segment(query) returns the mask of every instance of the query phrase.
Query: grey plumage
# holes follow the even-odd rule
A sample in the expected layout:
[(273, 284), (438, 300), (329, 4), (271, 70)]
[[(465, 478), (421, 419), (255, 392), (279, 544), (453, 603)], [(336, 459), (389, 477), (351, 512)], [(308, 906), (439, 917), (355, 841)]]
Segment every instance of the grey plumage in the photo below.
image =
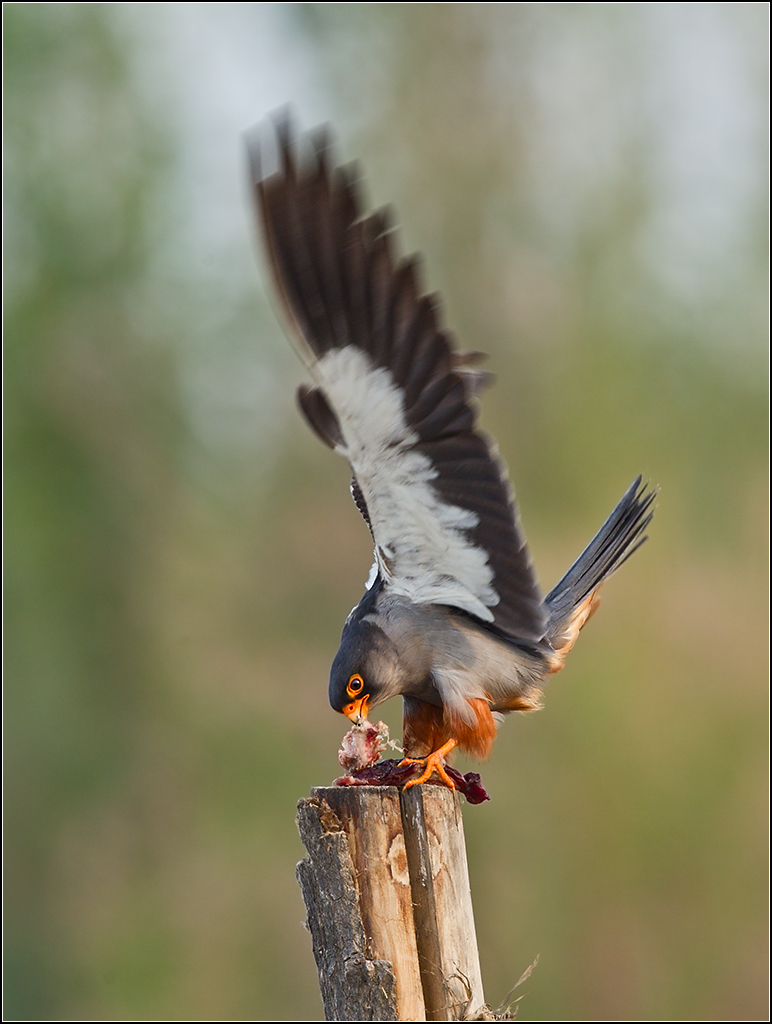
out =
[(375, 563), (371, 585), (346, 622), (329, 681), (331, 706), (352, 714), (397, 694), (404, 696), (407, 745), (432, 748), (449, 739), (484, 757), (495, 737), (494, 713), (538, 707), (540, 683), (559, 668), (584, 623), (596, 608), (599, 587), (645, 539), (654, 494), (635, 481), (595, 538), (545, 599), (539, 590), (504, 467), (493, 444), (477, 427), (476, 398), (492, 376), (477, 366), (481, 354), (455, 352), (443, 327), (437, 297), (421, 293), (416, 258), (398, 258), (389, 212), (362, 215), (357, 173), (350, 167), (332, 167), (326, 133), (296, 143), (286, 114), (274, 123), (277, 171), (266, 171), (266, 137), (251, 146), (254, 186), (267, 259), (284, 315), (315, 383), (300, 388), (297, 401), (319, 439), (348, 458), (353, 470), (352, 494), (373, 535)]

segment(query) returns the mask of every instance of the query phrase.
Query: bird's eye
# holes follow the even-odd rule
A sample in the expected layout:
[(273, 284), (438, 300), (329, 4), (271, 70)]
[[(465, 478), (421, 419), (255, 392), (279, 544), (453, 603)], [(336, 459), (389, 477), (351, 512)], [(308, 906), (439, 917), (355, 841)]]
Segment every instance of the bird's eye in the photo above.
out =
[(364, 682), (361, 676), (355, 673), (350, 679), (347, 686), (348, 696), (355, 697), (360, 694), (364, 687)]

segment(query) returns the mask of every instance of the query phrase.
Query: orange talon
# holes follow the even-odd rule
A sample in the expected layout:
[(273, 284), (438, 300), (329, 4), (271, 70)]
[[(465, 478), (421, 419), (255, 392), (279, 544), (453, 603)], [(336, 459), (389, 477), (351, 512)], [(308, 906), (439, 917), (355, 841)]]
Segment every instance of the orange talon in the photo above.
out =
[(404, 789), (425, 783), (435, 771), (449, 788), (455, 790), (456, 786), (446, 771), (443, 762), (443, 757), (447, 756), (457, 745), (456, 739), (451, 739), (436, 751), (424, 758), (404, 758), (400, 765), (425, 763), (425, 769), (420, 776), (405, 783)]

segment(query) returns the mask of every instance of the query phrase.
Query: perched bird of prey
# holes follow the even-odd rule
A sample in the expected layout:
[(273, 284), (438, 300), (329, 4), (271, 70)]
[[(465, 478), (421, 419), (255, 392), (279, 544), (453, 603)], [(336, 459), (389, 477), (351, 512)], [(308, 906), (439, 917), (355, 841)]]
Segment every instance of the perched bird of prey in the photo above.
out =
[(541, 684), (558, 670), (598, 604), (601, 585), (645, 540), (655, 494), (635, 480), (587, 548), (545, 598), (539, 589), (506, 473), (493, 442), (477, 427), (477, 395), (488, 375), (476, 366), (480, 354), (455, 351), (443, 329), (437, 297), (422, 293), (416, 259), (399, 256), (388, 212), (363, 213), (355, 169), (333, 165), (327, 132), (295, 139), (289, 117), (283, 114), (249, 144), (258, 217), (273, 281), (291, 333), (314, 383), (298, 390), (299, 407), (316, 435), (351, 463), (351, 493), (373, 536), (374, 560), (364, 596), (346, 620), (330, 676), (329, 697), (332, 707), (357, 722), (378, 704), (399, 694), (404, 700), (403, 741), (405, 752), (426, 763), (416, 782), (423, 782), (435, 771), (452, 787), (442, 761), (456, 747), (482, 759), (489, 754), (504, 714), (538, 708)]

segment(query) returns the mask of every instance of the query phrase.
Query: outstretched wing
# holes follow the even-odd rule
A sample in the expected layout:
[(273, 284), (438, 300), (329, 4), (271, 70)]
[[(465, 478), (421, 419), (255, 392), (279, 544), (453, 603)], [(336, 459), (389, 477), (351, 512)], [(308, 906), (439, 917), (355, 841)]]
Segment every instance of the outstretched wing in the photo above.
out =
[(455, 606), (517, 639), (538, 640), (545, 634), (546, 612), (519, 524), (506, 473), (489, 440), (477, 431), (474, 397), (485, 374), (472, 368), (474, 357), (455, 353), (440, 325), (437, 298), (420, 292), (415, 258), (399, 259), (394, 252), (394, 236), (384, 211), (362, 216), (353, 167), (331, 167), (329, 141), (324, 133), (295, 142), (287, 116), (274, 123), (274, 133), (250, 146), (255, 192), (270, 267), (284, 312), (316, 386), (299, 390), (301, 408), (318, 436), (350, 461), (358, 490), (357, 505), (365, 508), (374, 540), (376, 564), (389, 590), (418, 602)]

